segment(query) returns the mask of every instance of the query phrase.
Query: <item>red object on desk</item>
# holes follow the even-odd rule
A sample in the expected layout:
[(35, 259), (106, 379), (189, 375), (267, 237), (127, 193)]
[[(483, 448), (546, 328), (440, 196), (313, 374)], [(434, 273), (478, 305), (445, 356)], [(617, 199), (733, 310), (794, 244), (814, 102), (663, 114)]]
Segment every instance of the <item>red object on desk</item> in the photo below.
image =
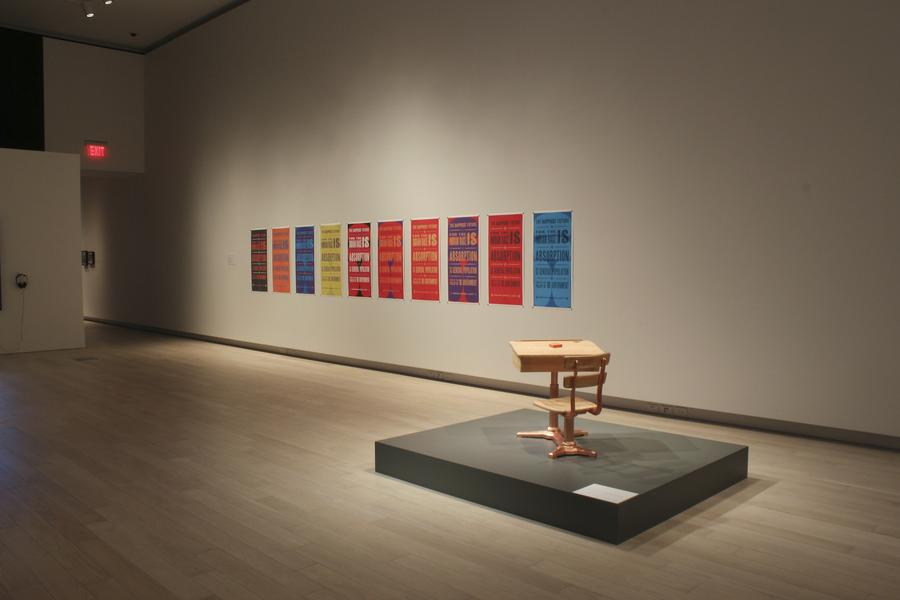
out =
[(548, 345), (552, 348), (561, 348), (563, 344), (559, 343), (551, 343)]

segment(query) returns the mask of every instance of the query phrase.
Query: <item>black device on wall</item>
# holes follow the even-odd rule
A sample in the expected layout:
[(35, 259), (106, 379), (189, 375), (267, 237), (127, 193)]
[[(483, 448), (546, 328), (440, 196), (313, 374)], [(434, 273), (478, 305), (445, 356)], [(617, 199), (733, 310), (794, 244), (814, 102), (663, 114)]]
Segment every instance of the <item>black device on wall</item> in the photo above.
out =
[(95, 267), (95, 251), (81, 250), (81, 264), (84, 269), (87, 270)]
[(0, 147), (18, 149), (41, 151), (45, 150), (44, 129), (43, 50), (43, 39), (40, 35), (0, 28), (0, 84), (2, 88), (0, 95)]

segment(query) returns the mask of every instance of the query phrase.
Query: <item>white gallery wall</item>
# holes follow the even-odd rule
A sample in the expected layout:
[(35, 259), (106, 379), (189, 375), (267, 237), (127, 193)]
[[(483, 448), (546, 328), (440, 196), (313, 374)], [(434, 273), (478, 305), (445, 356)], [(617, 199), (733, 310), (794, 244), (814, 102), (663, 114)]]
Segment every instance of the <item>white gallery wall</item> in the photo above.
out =
[[(796, 1), (792, 2), (698, 1), (687, 2), (354, 0), (334, 1), (253, 0), (149, 54), (146, 62), (147, 196), (134, 201), (134, 212), (96, 207), (107, 219), (91, 236), (118, 236), (112, 251), (128, 254), (134, 276), (111, 302), (89, 294), (87, 315), (252, 342), (510, 381), (545, 383), (545, 375), (521, 375), (513, 369), (508, 339), (584, 336), (613, 353), (607, 391), (614, 396), (900, 436), (900, 372), (893, 356), (898, 343), (900, 186), (900, 38), (895, 33), (900, 5), (889, 2)], [(543, 210), (574, 209), (574, 309), (531, 309), (531, 266), (526, 258), (525, 308), (250, 292), (250, 228), (421, 217)], [(442, 295), (446, 301), (446, 263), (442, 264)], [(98, 254), (97, 285), (106, 277)]]
[[(82, 168), (89, 171), (144, 172), (144, 56), (137, 54), (44, 37), (44, 61), (45, 146), (48, 151), (82, 154)], [(86, 140), (107, 142), (109, 155), (102, 161), (91, 160), (84, 156), (83, 146)]]
[(144, 223), (145, 209), (144, 176), (135, 174), (129, 175), (94, 172), (81, 177), (81, 231), (84, 249), (95, 252), (95, 268), (83, 269), (84, 312), (88, 315), (104, 315), (115, 314), (122, 320), (139, 324), (145, 317), (146, 301), (137, 299), (150, 288), (146, 271), (140, 267), (148, 262), (145, 252), (154, 246), (152, 239), (155, 235)]
[[(0, 149), (0, 180), (2, 187), (0, 194), (0, 292), (2, 296), (2, 309), (0, 313), (0, 353), (24, 352), (82, 347), (84, 342), (80, 256), (81, 228), (79, 159), (78, 155)], [(25, 289), (20, 289), (14, 284), (17, 273), (27, 274), (29, 282)]]

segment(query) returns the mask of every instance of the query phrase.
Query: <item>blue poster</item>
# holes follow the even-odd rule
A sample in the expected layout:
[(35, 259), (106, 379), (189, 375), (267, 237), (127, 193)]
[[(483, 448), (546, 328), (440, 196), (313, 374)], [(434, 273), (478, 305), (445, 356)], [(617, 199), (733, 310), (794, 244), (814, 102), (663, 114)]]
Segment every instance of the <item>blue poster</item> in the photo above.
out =
[(478, 216), (468, 216), (466, 217), (448, 217), (448, 298), (450, 302), (479, 303), (479, 227)]
[(296, 293), (301, 294), (315, 294), (314, 253), (314, 226), (295, 227), (295, 261)]
[(549, 307), (572, 308), (572, 212), (569, 211), (534, 213), (534, 240), (533, 249), (534, 255), (533, 272), (534, 294), (534, 306)]

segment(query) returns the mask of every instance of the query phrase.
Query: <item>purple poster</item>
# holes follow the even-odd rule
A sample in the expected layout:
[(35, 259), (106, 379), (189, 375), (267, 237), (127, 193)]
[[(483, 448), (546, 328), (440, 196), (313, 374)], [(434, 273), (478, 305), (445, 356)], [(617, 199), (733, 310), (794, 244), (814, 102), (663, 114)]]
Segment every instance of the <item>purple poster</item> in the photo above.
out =
[(314, 226), (295, 227), (295, 285), (297, 294), (315, 294), (315, 289)]
[(479, 225), (478, 216), (448, 217), (448, 297), (450, 302), (473, 303), (479, 303), (479, 272), (478, 268), (479, 256)]

